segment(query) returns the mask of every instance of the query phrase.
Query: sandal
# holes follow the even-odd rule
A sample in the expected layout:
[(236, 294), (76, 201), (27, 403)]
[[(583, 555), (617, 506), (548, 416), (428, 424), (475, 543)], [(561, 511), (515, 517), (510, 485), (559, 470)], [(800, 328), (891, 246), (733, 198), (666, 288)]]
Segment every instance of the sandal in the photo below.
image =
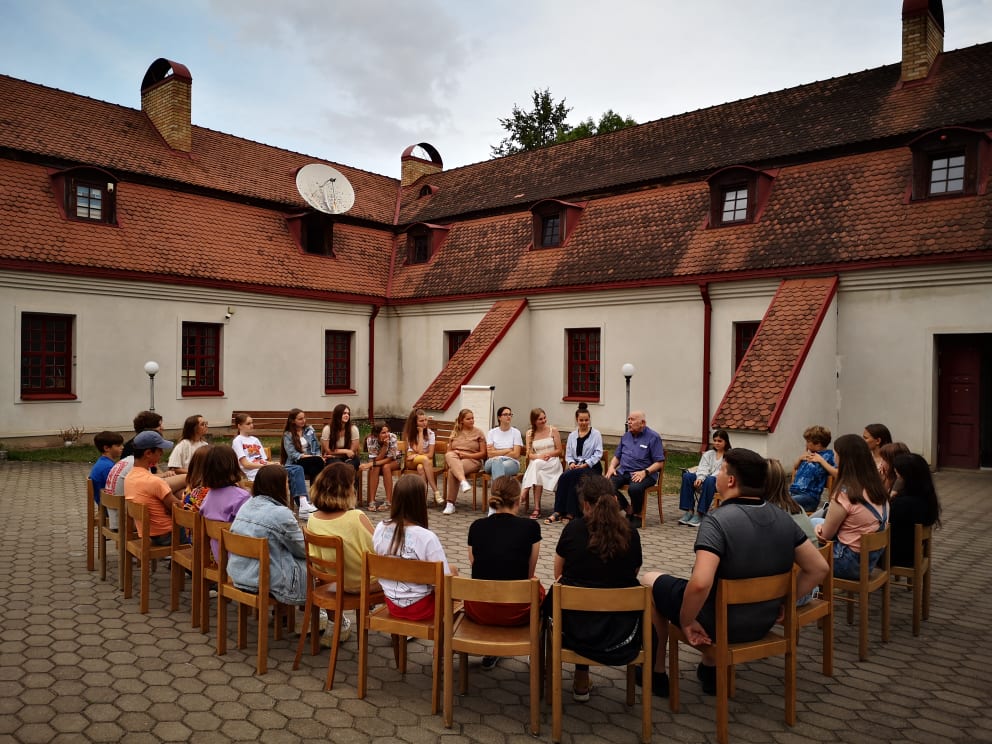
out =
[(390, 512), (391, 508), (391, 502), (384, 502), (376, 508), (376, 512)]
[(548, 525), (557, 523), (562, 522), (562, 518), (558, 512), (553, 512), (548, 518), (544, 520), (544, 524)]
[(368, 512), (373, 513), (378, 511), (377, 504), (374, 502), (372, 502), (368, 504), (366, 508)]
[(539, 509), (535, 509), (530, 515), (530, 519), (532, 520), (536, 520), (540, 519), (540, 511)]

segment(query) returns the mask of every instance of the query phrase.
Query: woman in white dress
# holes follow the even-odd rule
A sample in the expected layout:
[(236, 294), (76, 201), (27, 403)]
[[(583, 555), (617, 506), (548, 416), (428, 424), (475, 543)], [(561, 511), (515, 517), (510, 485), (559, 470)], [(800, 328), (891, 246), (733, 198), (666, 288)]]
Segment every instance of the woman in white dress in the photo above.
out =
[(534, 508), (530, 515), (530, 519), (539, 519), (541, 514), (540, 505), (543, 490), (554, 491), (563, 471), (561, 461), (563, 449), (558, 429), (549, 425), (545, 411), (540, 408), (534, 408), (530, 415), (531, 426), (526, 433), (525, 444), (528, 460), (528, 466), (523, 477), (522, 486), (524, 490), (523, 500), (526, 510), (529, 506), (529, 495), (532, 488), (534, 493)]

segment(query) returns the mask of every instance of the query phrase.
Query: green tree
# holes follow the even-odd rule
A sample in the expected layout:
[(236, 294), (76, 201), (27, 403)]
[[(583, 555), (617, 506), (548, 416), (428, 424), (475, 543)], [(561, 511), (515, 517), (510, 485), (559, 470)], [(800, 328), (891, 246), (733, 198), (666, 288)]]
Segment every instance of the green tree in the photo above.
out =
[(622, 116), (609, 108), (600, 118), (598, 124), (590, 117), (557, 137), (556, 142), (572, 141), (595, 135), (616, 131), (638, 123), (632, 118)]
[(556, 103), (547, 88), (542, 91), (536, 90), (532, 93), (533, 109), (529, 111), (524, 111), (514, 103), (511, 117), (498, 119), (501, 125), (509, 134), (496, 146), (491, 146), (491, 157), (500, 157), (527, 150), (532, 150), (555, 142), (571, 129), (565, 120), (571, 109), (565, 106), (565, 98)]
[(535, 90), (532, 95), (533, 109), (524, 112), (514, 103), (511, 117), (498, 120), (508, 134), (497, 146), (491, 146), (491, 157), (500, 157), (534, 149), (555, 143), (571, 141), (621, 129), (638, 123), (630, 117), (624, 117), (610, 109), (601, 116), (597, 124), (591, 116), (573, 128), (565, 120), (572, 109), (566, 106), (565, 98), (556, 103), (547, 89)]

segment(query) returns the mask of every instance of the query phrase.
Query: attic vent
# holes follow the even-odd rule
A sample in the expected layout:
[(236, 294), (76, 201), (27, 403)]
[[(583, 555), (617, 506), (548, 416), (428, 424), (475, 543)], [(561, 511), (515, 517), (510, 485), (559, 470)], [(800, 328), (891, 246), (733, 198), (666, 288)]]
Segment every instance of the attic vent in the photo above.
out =
[(422, 187), (419, 192), (418, 198), (421, 198), (433, 195), (437, 191), (437, 187), (429, 184)]

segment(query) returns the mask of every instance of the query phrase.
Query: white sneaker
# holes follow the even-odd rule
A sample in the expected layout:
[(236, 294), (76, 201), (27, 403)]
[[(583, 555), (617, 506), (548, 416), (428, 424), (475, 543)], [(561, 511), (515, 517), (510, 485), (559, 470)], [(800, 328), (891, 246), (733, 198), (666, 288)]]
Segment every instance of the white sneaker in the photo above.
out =
[(307, 497), (303, 496), (300, 499), (299, 510), (299, 514), (304, 515), (308, 515), (313, 513), (317, 511), (316, 507), (313, 506), (309, 501)]
[(462, 493), (466, 493), (471, 490), (471, 488), (470, 484), (466, 481), (462, 481), (460, 485), (460, 489)]
[(442, 513), (445, 515), (450, 515), (454, 514), (456, 510), (454, 503), (448, 502), (445, 507)]
[[(341, 623), (339, 643), (344, 643), (350, 638), (352, 627), (351, 621), (346, 615), (341, 617)], [(333, 639), (333, 622), (329, 622), (327, 627), (322, 636), (319, 644), (324, 647), (330, 647)]]

